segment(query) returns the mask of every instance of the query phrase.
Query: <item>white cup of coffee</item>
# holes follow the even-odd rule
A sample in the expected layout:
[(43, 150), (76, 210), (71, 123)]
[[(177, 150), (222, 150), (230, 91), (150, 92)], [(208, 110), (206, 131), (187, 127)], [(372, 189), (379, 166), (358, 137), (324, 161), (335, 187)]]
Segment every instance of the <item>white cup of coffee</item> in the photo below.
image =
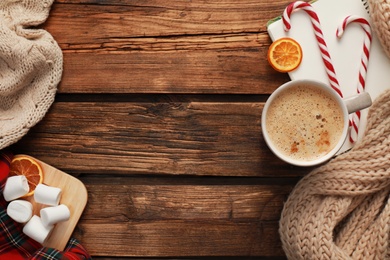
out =
[(291, 164), (299, 166), (311, 166), (320, 164), (325, 162), (332, 158), (340, 149), (343, 145), (348, 135), (349, 123), (349, 114), (361, 110), (370, 106), (372, 102), (369, 94), (365, 92), (345, 99), (341, 98), (338, 93), (329, 86), (321, 82), (310, 80), (293, 80), (284, 84), (274, 91), (267, 101), (263, 109), (261, 122), (263, 135), (268, 146), (274, 154), (283, 160)]

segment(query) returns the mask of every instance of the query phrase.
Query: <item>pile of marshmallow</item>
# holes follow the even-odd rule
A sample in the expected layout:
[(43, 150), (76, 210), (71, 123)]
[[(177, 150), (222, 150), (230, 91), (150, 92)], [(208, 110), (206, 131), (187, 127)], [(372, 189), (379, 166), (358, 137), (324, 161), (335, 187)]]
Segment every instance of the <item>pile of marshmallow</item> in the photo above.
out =
[(29, 192), (29, 187), (27, 178), (21, 174), (17, 176), (12, 176), (7, 179), (3, 192), (4, 199), (8, 202), (10, 202), (7, 207), (7, 213), (14, 221), (25, 224), (22, 232), (39, 243), (43, 244), (57, 223), (68, 220), (70, 217), (70, 209), (64, 204), (59, 205), (62, 192), (60, 188), (48, 186), (44, 184), (38, 184), (34, 192), (34, 202), (47, 206), (40, 210), (40, 217), (36, 215), (33, 216), (33, 204), (26, 200), (20, 199)]

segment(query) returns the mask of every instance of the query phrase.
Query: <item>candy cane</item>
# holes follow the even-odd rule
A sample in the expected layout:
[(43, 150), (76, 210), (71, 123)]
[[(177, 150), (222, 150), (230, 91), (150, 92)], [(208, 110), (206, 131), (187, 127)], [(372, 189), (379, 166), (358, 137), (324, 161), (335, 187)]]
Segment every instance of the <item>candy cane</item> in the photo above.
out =
[[(337, 37), (341, 37), (347, 25), (353, 22), (360, 24), (360, 25), (364, 31), (364, 36), (363, 49), (361, 57), (361, 65), (359, 71), (359, 78), (357, 88), (357, 93), (363, 92), (365, 88), (365, 80), (367, 72), (367, 68), (370, 54), (369, 55), (372, 38), (371, 34), (371, 30), (369, 22), (364, 18), (355, 15), (351, 15), (346, 17), (341, 25), (337, 29), (336, 33)], [(351, 115), (351, 123), (350, 142), (352, 143), (356, 142), (358, 135), (358, 130), (361, 116), (361, 112), (358, 111)]]
[(284, 31), (289, 31), (291, 28), (290, 17), (293, 12), (300, 9), (304, 10), (310, 17), (313, 28), (317, 42), (321, 52), (322, 57), (329, 80), (331, 86), (341, 97), (343, 96), (339, 86), (338, 79), (337, 81), (335, 70), (332, 63), (329, 51), (324, 38), (318, 16), (311, 5), (309, 3), (302, 1), (295, 1), (287, 6), (287, 7), (284, 11), (282, 18), (284, 26)]

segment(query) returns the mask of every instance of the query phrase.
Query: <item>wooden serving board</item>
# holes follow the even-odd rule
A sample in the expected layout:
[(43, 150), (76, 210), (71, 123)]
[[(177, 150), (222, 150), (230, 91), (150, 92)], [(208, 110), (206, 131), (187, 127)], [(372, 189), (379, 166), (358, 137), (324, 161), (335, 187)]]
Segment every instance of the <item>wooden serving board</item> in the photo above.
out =
[[(70, 209), (70, 218), (68, 221), (57, 223), (53, 229), (49, 236), (43, 244), (42, 246), (54, 248), (58, 250), (63, 251), (72, 234), (85, 207), (88, 199), (87, 191), (84, 185), (80, 180), (45, 163), (35, 158), (28, 156), (38, 162), (42, 168), (44, 176), (43, 183), (49, 186), (57, 187), (61, 189), (62, 193), (60, 201), (60, 204), (65, 204)], [(34, 201), (33, 196), (27, 198), (33, 205), (33, 214), (40, 216), (39, 211), (44, 207), (48, 207), (45, 205), (39, 204)]]

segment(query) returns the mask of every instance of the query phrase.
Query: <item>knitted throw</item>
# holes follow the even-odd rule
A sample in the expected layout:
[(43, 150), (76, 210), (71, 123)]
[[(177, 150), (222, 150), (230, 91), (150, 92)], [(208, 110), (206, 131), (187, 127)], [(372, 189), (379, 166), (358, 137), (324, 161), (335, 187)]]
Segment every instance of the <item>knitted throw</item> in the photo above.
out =
[(390, 259), (390, 253), (390, 162), (390, 90), (388, 90), (376, 99), (369, 111), (367, 126), (364, 137), (354, 148), (311, 172), (298, 183), (290, 195), (284, 207), (281, 217), (279, 230), (284, 250), (289, 259)]
[(378, 37), (383, 48), (388, 57), (390, 57), (390, 16), (389, 18), (390, 10), (390, 0), (368, 0), (369, 5), (369, 9), (371, 20), (372, 26), (377, 36)]
[(42, 119), (54, 100), (57, 86), (61, 79), (63, 58), (61, 50), (51, 35), (45, 30), (35, 28), (47, 19), (51, 5), (54, 0), (0, 0), (0, 7), (0, 150), (20, 139), (33, 126)]

